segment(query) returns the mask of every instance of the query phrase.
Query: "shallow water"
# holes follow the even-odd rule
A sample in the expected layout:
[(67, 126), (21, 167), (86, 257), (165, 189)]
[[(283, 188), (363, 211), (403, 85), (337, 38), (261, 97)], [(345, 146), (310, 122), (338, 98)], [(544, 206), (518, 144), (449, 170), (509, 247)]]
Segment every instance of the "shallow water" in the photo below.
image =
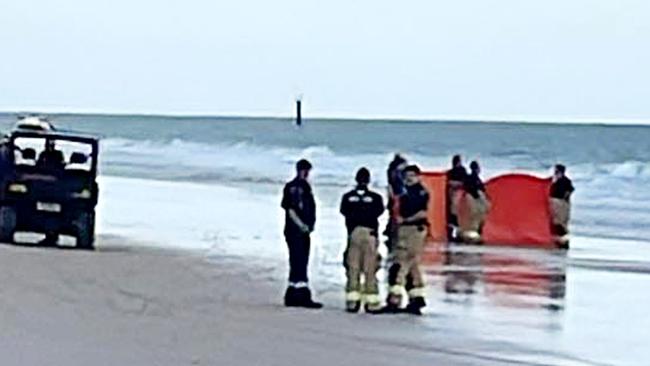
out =
[[(573, 237), (572, 248), (569, 252), (495, 247), (430, 245), (425, 259), (428, 288), (428, 313), (417, 321), (429, 330), (420, 335), (434, 347), (439, 336), (457, 338), (459, 343), (453, 351), (463, 352), (462, 341), (468, 338), (482, 340), (484, 348), (470, 350), (481, 355), (519, 361), (526, 365), (644, 365), (650, 353), (647, 347), (650, 325), (647, 306), (650, 300), (650, 253), (645, 242), (582, 237)], [(253, 194), (247, 189), (209, 185), (104, 177), (99, 231), (105, 235), (126, 236), (145, 244), (198, 251), (217, 265), (226, 257), (260, 268), (256, 276), (276, 282), (284, 282), (286, 250), (281, 233), (282, 212), (277, 209), (278, 197), (263, 190)], [(341, 264), (346, 234), (342, 219), (333, 207), (321, 204), (321, 218), (313, 239), (311, 270), (312, 283), (318, 295), (330, 307), (343, 309), (344, 272)], [(380, 278), (385, 278), (385, 271), (379, 271)]]

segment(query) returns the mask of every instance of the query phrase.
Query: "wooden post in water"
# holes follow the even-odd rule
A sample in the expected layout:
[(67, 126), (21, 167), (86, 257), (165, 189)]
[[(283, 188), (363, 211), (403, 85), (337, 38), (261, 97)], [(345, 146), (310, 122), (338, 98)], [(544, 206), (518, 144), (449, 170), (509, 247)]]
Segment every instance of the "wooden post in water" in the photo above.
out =
[(299, 98), (297, 99), (296, 100), (296, 124), (297, 126), (301, 126), (302, 125), (301, 106), (301, 99)]

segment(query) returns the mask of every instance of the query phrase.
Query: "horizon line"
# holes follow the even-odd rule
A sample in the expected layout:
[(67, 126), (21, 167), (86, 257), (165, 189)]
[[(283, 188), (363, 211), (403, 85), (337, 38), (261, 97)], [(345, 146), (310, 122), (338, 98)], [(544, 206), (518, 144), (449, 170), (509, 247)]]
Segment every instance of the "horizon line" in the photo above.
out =
[[(499, 117), (470, 115), (466, 116), (456, 115), (445, 115), (425, 117), (421, 116), (397, 115), (371, 115), (361, 114), (317, 113), (309, 116), (303, 115), (303, 121), (316, 120), (334, 120), (341, 121), (346, 120), (365, 121), (400, 122), (479, 123), (524, 124), (539, 125), (574, 125), (631, 126), (643, 126), (650, 127), (650, 119), (630, 118), (609, 118), (577, 117), (571, 118), (516, 116), (507, 116)], [(112, 116), (124, 116), (152, 118), (230, 118), (234, 119), (255, 118), (280, 119), (291, 120), (295, 119), (295, 115), (277, 114), (266, 112), (235, 112), (231, 111), (213, 112), (165, 112), (143, 111), (127, 111), (113, 112), (105, 110), (87, 109), (68, 110), (52, 108), (6, 108), (0, 110), (0, 114), (11, 115), (31, 114), (42, 115)]]

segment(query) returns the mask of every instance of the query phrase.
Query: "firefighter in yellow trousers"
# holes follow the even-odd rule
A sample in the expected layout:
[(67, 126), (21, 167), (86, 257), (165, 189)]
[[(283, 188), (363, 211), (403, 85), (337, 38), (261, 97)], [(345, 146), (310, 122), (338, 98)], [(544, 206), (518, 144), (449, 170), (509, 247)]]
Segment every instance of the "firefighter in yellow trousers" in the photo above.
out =
[(568, 249), (569, 245), (569, 225), (571, 205), (570, 199), (575, 189), (571, 181), (566, 175), (566, 166), (559, 164), (555, 166), (555, 169), (550, 192), (550, 207), (552, 222), (551, 229), (557, 243), (560, 248)]
[[(378, 219), (384, 211), (383, 197), (367, 188), (370, 182), (370, 172), (365, 168), (360, 168), (356, 175), (357, 186), (342, 197), (340, 212), (345, 217), (348, 234), (348, 243), (345, 253), (345, 263), (347, 279), (346, 292), (346, 311), (355, 313), (360, 310), (362, 301), (365, 301), (365, 312), (370, 313), (378, 313), (381, 309), (381, 303), (379, 295), (376, 274), (378, 267)], [(364, 280), (363, 285), (361, 280), (362, 276)]]
[(420, 169), (414, 165), (404, 168), (406, 189), (404, 193), (398, 197), (399, 201), (399, 214), (396, 220), (398, 225), (397, 234), (397, 242), (394, 248), (394, 262), (397, 267), (397, 274), (394, 282), (389, 289), (388, 303), (386, 309), (389, 313), (401, 310), (402, 297), (405, 290), (406, 278), (409, 274), (412, 278), (412, 287), (408, 289), (409, 303), (406, 309), (407, 312), (420, 315), (421, 309), (426, 307), (424, 282), (420, 267), (421, 257), (428, 231), (427, 211), (429, 199), (429, 194), (420, 181)]
[(478, 162), (472, 161), (470, 165), (470, 173), (467, 177), (464, 183), (464, 187), (465, 193), (464, 197), (468, 210), (466, 214), (459, 217), (460, 230), (461, 232), (460, 236), (463, 241), (473, 243), (478, 243), (482, 241), (482, 232), (483, 226), (491, 205), (486, 193), (485, 187), (480, 177), (481, 170)]

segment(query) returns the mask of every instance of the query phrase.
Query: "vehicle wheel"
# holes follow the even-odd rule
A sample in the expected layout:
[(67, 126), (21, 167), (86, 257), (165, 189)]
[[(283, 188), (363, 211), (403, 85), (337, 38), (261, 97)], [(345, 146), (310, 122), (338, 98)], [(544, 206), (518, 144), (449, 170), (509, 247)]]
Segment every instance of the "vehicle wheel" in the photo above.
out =
[(2, 206), (0, 209), (0, 242), (7, 243), (13, 243), (14, 239), (13, 237), (14, 235), (16, 224), (16, 212), (14, 208), (9, 206)]
[(74, 223), (76, 230), (76, 246), (78, 249), (93, 250), (94, 248), (94, 229), (95, 221), (93, 213), (87, 213), (83, 212), (85, 213), (80, 213)]

